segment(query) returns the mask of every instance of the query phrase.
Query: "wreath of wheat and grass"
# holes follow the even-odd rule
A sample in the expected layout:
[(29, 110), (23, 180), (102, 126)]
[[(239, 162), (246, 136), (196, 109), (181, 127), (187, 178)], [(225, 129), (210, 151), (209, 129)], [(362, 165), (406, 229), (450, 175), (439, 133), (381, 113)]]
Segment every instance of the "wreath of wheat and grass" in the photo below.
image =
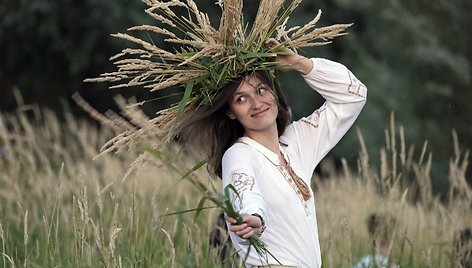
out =
[[(208, 14), (201, 11), (193, 0), (178, 0), (166, 1), (142, 0), (149, 7), (144, 11), (156, 21), (156, 25), (142, 25), (129, 28), (127, 33), (119, 33), (112, 36), (129, 41), (140, 48), (125, 48), (111, 59), (118, 69), (114, 72), (105, 73), (96, 78), (86, 79), (87, 82), (111, 82), (111, 88), (140, 86), (151, 91), (164, 90), (174, 87), (179, 87), (184, 89), (181, 99), (169, 108), (159, 111), (153, 119), (139, 114), (139, 110), (123, 100), (117, 100), (121, 107), (125, 109), (135, 124), (129, 124), (116, 118), (116, 115), (109, 115), (107, 120), (103, 116), (98, 119), (123, 130), (121, 134), (112, 139), (102, 148), (103, 152), (135, 147), (142, 138), (148, 135), (163, 143), (169, 142), (176, 135), (173, 131), (180, 122), (181, 114), (204, 105), (211, 105), (212, 100), (227, 83), (248, 71), (282, 69), (286, 67), (278, 65), (272, 60), (282, 46), (295, 51), (302, 48), (329, 44), (333, 38), (342, 35), (351, 24), (339, 24), (322, 27), (315, 27), (321, 16), (321, 11), (310, 21), (304, 25), (285, 29), (290, 16), (302, 0), (285, 1), (281, 0), (260, 0), (257, 14), (251, 26), (242, 19), (243, 0), (221, 0), (217, 2), (221, 7), (222, 11), (219, 27), (212, 26)], [(165, 42), (178, 46), (179, 50), (167, 50), (156, 46), (152, 40), (144, 40), (131, 35), (138, 30), (161, 35)], [(268, 47), (265, 43), (270, 36), (280, 41), (280, 47)], [(186, 9), (187, 16), (176, 15), (173, 9)]]

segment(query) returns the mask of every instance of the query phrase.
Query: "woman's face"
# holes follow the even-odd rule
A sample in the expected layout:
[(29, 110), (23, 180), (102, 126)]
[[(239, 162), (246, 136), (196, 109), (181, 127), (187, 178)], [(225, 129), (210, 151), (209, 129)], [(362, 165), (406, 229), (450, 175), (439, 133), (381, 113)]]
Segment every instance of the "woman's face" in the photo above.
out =
[(276, 120), (278, 113), (278, 105), (270, 87), (254, 75), (249, 75), (244, 78), (241, 83), (234, 93), (232, 97), (229, 101), (229, 109), (226, 114), (232, 119), (237, 119), (244, 127), (247, 134), (254, 131), (262, 131), (276, 127)]

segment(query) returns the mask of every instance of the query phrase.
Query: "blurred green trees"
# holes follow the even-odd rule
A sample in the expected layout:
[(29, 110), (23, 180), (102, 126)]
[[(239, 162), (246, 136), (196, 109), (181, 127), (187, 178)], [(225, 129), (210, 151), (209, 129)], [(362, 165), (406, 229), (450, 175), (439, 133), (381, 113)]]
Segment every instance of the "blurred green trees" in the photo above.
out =
[[(469, 104), (472, 100), (472, 35), (469, 28), (472, 23), (472, 1), (422, 0), (405, 1), (389, 0), (384, 1), (368, 0), (356, 1), (337, 0), (313, 2), (306, 0), (303, 12), (310, 13), (320, 7), (324, 12), (322, 19), (326, 24), (337, 22), (354, 22), (349, 35), (334, 41), (333, 45), (307, 52), (308, 55), (321, 55), (345, 63), (369, 88), (368, 104), (356, 124), (362, 131), (369, 145), (379, 148), (385, 138), (384, 129), (388, 124), (389, 113), (394, 110), (397, 123), (405, 126), (407, 142), (416, 144), (416, 150), (419, 155), (423, 141), (428, 140), (429, 148), (433, 153), (434, 164), (433, 169), (435, 185), (441, 187), (447, 182), (447, 168), (449, 157), (452, 153), (452, 128), (458, 131), (461, 148), (468, 151), (472, 146), (472, 108)], [(353, 158), (351, 146), (355, 145), (353, 130), (337, 149), (335, 153)], [(306, 103), (311, 100), (307, 94), (303, 94), (298, 101)], [(307, 17), (302, 13), (297, 19), (302, 20)]]
[(110, 34), (123, 30), (132, 25), (151, 21), (143, 12), (144, 4), (136, 0), (115, 1), (109, 0), (86, 0), (82, 1), (60, 0), (51, 1), (47, 0), (7, 0), (0, 3), (0, 109), (12, 109), (16, 107), (16, 102), (13, 95), (13, 89), (18, 88), (27, 103), (37, 103), (60, 110), (63, 100), (68, 100), (73, 92), (78, 91), (86, 95), (98, 108), (110, 106), (113, 101), (105, 85), (82, 83), (84, 78), (94, 76), (103, 71), (110, 71), (113, 67), (108, 60), (110, 56), (119, 51), (127, 44), (110, 37)]
[[(390, 111), (395, 111), (398, 123), (404, 125), (408, 142), (415, 143), (418, 151), (427, 139), (435, 160), (436, 185), (441, 186), (447, 179), (446, 169), (452, 150), (451, 130), (456, 128), (463, 150), (472, 148), (472, 106), (468, 104), (472, 99), (472, 35), (469, 28), (472, 23), (472, 0), (415, 0), (409, 1), (387, 0), (383, 1), (369, 0), (352, 1), (344, 0), (303, 1), (290, 21), (292, 25), (304, 23), (319, 9), (323, 10), (321, 24), (326, 25), (334, 23), (354, 23), (347, 36), (336, 39), (332, 45), (302, 51), (305, 55), (325, 57), (344, 63), (369, 87), (369, 102), (356, 124), (362, 131), (375, 156), (379, 146), (385, 142), (384, 129), (388, 124)], [(130, 26), (153, 22), (144, 12), (144, 4), (137, 0), (85, 0), (81, 1), (61, 0), (5, 0), (0, 3), (0, 110), (15, 109), (16, 105), (12, 91), (18, 87), (27, 103), (37, 103), (61, 110), (61, 100), (68, 102), (71, 94), (77, 90), (100, 111), (112, 107), (112, 94), (137, 95), (138, 99), (151, 96), (143, 89), (130, 89), (109, 91), (106, 84), (83, 84), (83, 79), (114, 70), (107, 59), (129, 44), (113, 38), (108, 34), (125, 31)], [(311, 110), (314, 102), (321, 102), (318, 97), (305, 89), (302, 79), (285, 79), (288, 74), (282, 74), (282, 82), (289, 94), (296, 119)], [(358, 146), (353, 130), (335, 151), (333, 155), (356, 159)], [(215, 22), (220, 11), (213, 1), (197, 1), (198, 5), (211, 14)], [(256, 12), (250, 1), (245, 1), (249, 18)]]

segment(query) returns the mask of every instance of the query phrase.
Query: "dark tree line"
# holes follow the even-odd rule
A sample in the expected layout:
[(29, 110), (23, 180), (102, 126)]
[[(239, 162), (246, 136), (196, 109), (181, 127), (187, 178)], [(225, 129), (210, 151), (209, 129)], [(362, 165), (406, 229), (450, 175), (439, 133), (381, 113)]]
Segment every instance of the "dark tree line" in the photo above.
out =
[[(415, 0), (409, 1), (387, 0), (383, 1), (369, 0), (354, 1), (340, 0), (321, 0), (317, 1), (304, 1), (291, 19), (292, 25), (306, 23), (321, 8), (323, 13), (320, 25), (354, 22), (347, 36), (336, 39), (332, 45), (301, 51), (307, 55), (325, 57), (345, 63), (369, 87), (369, 101), (357, 123), (368, 143), (374, 157), (384, 142), (384, 128), (388, 126), (390, 112), (395, 111), (398, 124), (404, 125), (407, 139), (418, 147), (428, 140), (435, 159), (434, 172), (437, 186), (446, 182), (448, 159), (452, 153), (451, 129), (458, 130), (462, 150), (466, 150), (472, 147), (472, 86), (472, 35), (469, 28), (472, 23), (472, 0)], [(109, 90), (106, 84), (83, 84), (83, 79), (114, 70), (108, 58), (129, 44), (110, 37), (111, 33), (122, 32), (131, 26), (154, 22), (144, 13), (144, 4), (138, 0), (85, 0), (81, 1), (63, 0), (5, 0), (0, 2), (0, 111), (14, 110), (17, 105), (13, 93), (16, 88), (20, 91), (26, 103), (36, 103), (59, 111), (70, 109), (78, 116), (85, 116), (70, 99), (73, 92), (79, 92), (98, 109), (102, 111), (113, 108), (112, 95), (119, 94), (127, 96), (137, 95), (138, 99), (159, 97), (139, 88)], [(287, 75), (282, 73), (282, 82), (292, 102), (295, 117), (300, 117), (316, 103), (320, 102), (318, 97), (305, 89), (301, 79), (284, 79)], [(343, 156), (351, 160), (356, 159), (358, 148), (355, 134), (353, 130), (334, 153), (335, 158)], [(211, 14), (217, 20), (220, 8), (211, 1), (197, 1), (198, 5)], [(245, 1), (249, 19), (257, 10), (250, 1)], [(146, 107), (152, 114), (157, 108), (152, 104)]]

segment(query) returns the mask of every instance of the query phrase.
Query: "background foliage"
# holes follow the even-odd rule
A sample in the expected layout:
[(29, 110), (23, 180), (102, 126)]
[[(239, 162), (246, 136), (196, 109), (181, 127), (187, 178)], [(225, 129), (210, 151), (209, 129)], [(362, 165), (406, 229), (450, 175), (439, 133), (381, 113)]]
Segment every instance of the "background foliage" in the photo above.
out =
[[(390, 112), (394, 111), (398, 121), (405, 126), (406, 137), (416, 146), (416, 155), (426, 139), (433, 154), (433, 182), (436, 190), (446, 189), (448, 160), (452, 152), (451, 130), (456, 128), (463, 151), (472, 148), (472, 106), (466, 104), (472, 100), (471, 42), (472, 37), (470, 33), (472, 1), (423, 0), (403, 1), (394, 0), (376, 1), (319, 0), (303, 2), (291, 19), (291, 24), (305, 23), (319, 9), (323, 9), (322, 24), (355, 22), (354, 26), (349, 29), (349, 35), (338, 39), (330, 46), (301, 51), (308, 56), (326, 57), (344, 63), (367, 85), (370, 91), (368, 104), (356, 124), (369, 142), (373, 159), (378, 159), (378, 153), (385, 136), (383, 128), (388, 121)], [(152, 22), (143, 11), (144, 6), (139, 0), (87, 0), (81, 1), (59, 0), (5, 0), (0, 2), (0, 111), (10, 111), (18, 107), (13, 92), (18, 88), (26, 102), (47, 106), (61, 113), (65, 109), (71, 109), (77, 117), (84, 115), (70, 99), (72, 93), (78, 91), (97, 109), (102, 111), (113, 108), (112, 96), (117, 93), (127, 96), (136, 95), (138, 99), (159, 97), (140, 89), (108, 90), (106, 84), (83, 84), (83, 79), (114, 70), (107, 59), (129, 44), (110, 37), (110, 33), (122, 32), (128, 27)], [(299, 117), (314, 109), (312, 104), (321, 102), (319, 97), (306, 89), (301, 78), (282, 74), (282, 81), (291, 100), (295, 117)], [(354, 163), (357, 153), (358, 144), (352, 130), (332, 154), (335, 160), (342, 156)], [(198, 1), (199, 6), (217, 18), (219, 10), (213, 1)], [(246, 9), (249, 18), (254, 15), (255, 8), (247, 0)], [(156, 111), (155, 102), (145, 107), (150, 113)]]
[[(194, 166), (196, 160), (188, 155), (168, 165), (170, 159), (155, 157), (123, 180), (128, 167), (139, 155), (133, 151), (119, 155), (109, 154), (93, 159), (99, 152), (97, 148), (116, 133), (108, 127), (97, 128), (88, 121), (76, 119), (65, 112), (66, 121), (61, 121), (55, 112), (32, 105), (13, 113), (5, 113), (5, 123), (12, 126), (11, 130), (0, 129), (0, 136), (5, 138), (6, 154), (0, 156), (0, 267), (180, 267), (243, 268), (234, 250), (227, 249), (225, 261), (221, 261), (218, 252), (224, 248), (224, 234), (220, 246), (214, 247), (209, 245), (210, 232), (214, 232), (219, 209), (205, 209), (194, 222), (195, 213), (164, 216), (168, 213), (198, 208), (204, 193), (194, 183), (204, 184), (213, 193), (206, 169), (201, 168), (185, 179), (179, 179)], [(350, 267), (365, 255), (373, 252), (372, 238), (367, 232), (366, 219), (372, 213), (393, 215), (396, 224), (389, 234), (393, 237), (389, 260), (403, 267), (461, 268), (470, 267), (460, 261), (466, 256), (471, 257), (472, 241), (470, 236), (463, 239), (463, 247), (458, 247), (458, 234), (472, 223), (472, 188), (465, 184), (465, 168), (467, 163), (457, 144), (452, 163), (448, 170), (450, 183), (447, 199), (443, 203), (431, 194), (431, 163), (427, 157), (403, 158), (404, 148), (408, 148), (395, 127), (389, 127), (389, 144), (397, 144), (386, 151), (390, 157), (382, 158), (380, 171), (374, 169), (366, 149), (371, 145), (366, 141), (359, 152), (359, 167), (353, 170), (344, 165), (342, 171), (326, 168), (325, 181), (315, 175), (312, 186), (315, 192), (323, 267)], [(414, 171), (413, 181), (399, 184), (396, 176)], [(213, 181), (218, 190), (220, 181)], [(28, 116), (31, 109), (35, 116)]]

